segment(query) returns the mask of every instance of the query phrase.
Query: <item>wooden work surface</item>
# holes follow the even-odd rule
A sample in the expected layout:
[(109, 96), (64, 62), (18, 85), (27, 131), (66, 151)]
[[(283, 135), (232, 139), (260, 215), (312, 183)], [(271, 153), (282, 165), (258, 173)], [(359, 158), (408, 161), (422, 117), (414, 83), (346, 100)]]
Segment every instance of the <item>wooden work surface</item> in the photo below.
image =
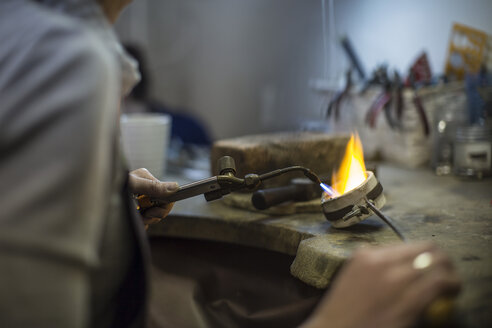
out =
[[(436, 243), (450, 255), (464, 281), (464, 288), (457, 301), (460, 326), (469, 327), (481, 327), (492, 326), (492, 182), (491, 178), (480, 181), (436, 176), (428, 169), (410, 170), (384, 165), (378, 167), (378, 178), (383, 186), (387, 201), (382, 211), (396, 221), (409, 241), (430, 240)], [(219, 201), (207, 203), (201, 196), (176, 203), (171, 215), (164, 221), (152, 227), (149, 232), (152, 236), (169, 236), (213, 240), (269, 249), (296, 256), (291, 269), (292, 274), (308, 284), (322, 288), (329, 284), (331, 274), (349, 255), (351, 250), (361, 244), (385, 244), (399, 241), (392, 231), (374, 216), (348, 229), (341, 230), (332, 228), (321, 212), (313, 214), (297, 214), (285, 216), (272, 216), (261, 213), (232, 208)]]

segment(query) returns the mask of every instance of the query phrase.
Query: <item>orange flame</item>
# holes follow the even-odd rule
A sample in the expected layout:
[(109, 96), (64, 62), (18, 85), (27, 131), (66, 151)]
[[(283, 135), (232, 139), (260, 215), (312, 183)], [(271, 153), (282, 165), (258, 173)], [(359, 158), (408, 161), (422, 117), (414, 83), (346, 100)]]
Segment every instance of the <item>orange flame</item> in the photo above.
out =
[(347, 145), (343, 159), (339, 168), (332, 176), (332, 187), (340, 195), (350, 191), (360, 185), (367, 177), (363, 154), (363, 147), (357, 132), (354, 137), (353, 133)]

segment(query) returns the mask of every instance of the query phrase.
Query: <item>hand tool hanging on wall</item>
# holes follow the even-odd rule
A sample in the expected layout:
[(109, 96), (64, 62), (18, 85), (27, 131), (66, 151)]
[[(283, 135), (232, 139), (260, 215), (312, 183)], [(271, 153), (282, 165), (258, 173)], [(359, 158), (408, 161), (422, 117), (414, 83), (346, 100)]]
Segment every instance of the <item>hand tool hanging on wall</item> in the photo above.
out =
[(360, 61), (350, 41), (346, 35), (340, 39), (340, 43), (351, 64), (351, 68), (347, 70), (345, 75), (346, 77), (345, 85), (344, 89), (336, 93), (336, 94), (331, 100), (328, 105), (326, 113), (326, 118), (334, 117), (337, 122), (340, 117), (340, 108), (343, 100), (348, 98), (350, 92), (354, 84), (352, 76), (352, 71), (355, 70), (360, 79), (365, 85), (366, 81), (366, 74)]
[[(387, 66), (381, 66), (373, 73), (373, 77), (370, 81), (369, 85), (382, 85), (382, 92), (377, 96), (375, 100), (371, 105), (366, 115), (366, 122), (371, 128), (375, 128), (378, 115), (382, 111), (384, 111), (385, 117), (388, 124), (392, 129), (399, 127), (395, 120), (393, 116), (392, 110), (393, 98), (393, 83), (389, 78), (387, 72)], [(398, 104), (401, 105), (402, 103)]]
[(419, 116), (424, 132), (425, 136), (429, 136), (430, 132), (430, 128), (429, 123), (426, 112), (421, 99), (418, 93), (417, 87), (417, 83), (415, 81), (415, 75), (411, 69), (408, 80), (410, 86), (413, 91), (413, 96), (412, 101), (417, 112)]
[(403, 84), (400, 76), (397, 70), (394, 71), (393, 88), (393, 97), (395, 98), (396, 116), (400, 129), (402, 126), (402, 122), (404, 106), (403, 93)]
[(352, 87), (352, 83), (351, 70), (350, 68), (346, 73), (346, 82), (345, 86), (343, 90), (338, 92), (335, 96), (330, 102), (327, 109), (326, 115), (327, 119), (334, 115), (335, 121), (339, 121), (338, 120), (340, 116), (340, 107), (343, 99), (347, 98), (349, 94)]
[(357, 72), (359, 76), (360, 80), (365, 81), (366, 79), (366, 75), (358, 56), (357, 55), (350, 41), (347, 36), (343, 36), (340, 41), (342, 46), (342, 47), (347, 55), (351, 63), (352, 67), (354, 67)]
[(427, 56), (424, 51), (415, 61), (412, 65), (409, 70), (408, 76), (407, 76), (409, 80), (412, 79), (412, 83), (423, 85), (430, 85), (432, 78), (432, 73), (429, 62)]
[[(384, 111), (385, 117), (388, 124), (392, 129), (401, 129), (403, 126), (403, 113), (405, 109), (403, 94), (403, 85), (400, 76), (396, 70), (392, 81), (388, 76), (386, 66), (381, 66), (375, 70), (371, 79), (368, 85), (381, 85), (383, 89), (371, 105), (366, 115), (366, 123), (372, 128), (376, 127), (377, 117), (381, 111)], [(419, 82), (427, 81), (429, 77), (429, 73), (423, 74), (422, 72), (423, 68), (416, 68), (414, 64), (410, 69), (408, 78), (406, 83), (413, 91), (413, 95), (412, 102), (417, 112), (424, 131), (424, 135), (428, 136), (430, 132), (429, 123), (421, 98), (418, 93), (417, 88), (417, 81), (415, 80), (416, 72), (421, 72)], [(416, 64), (423, 65), (423, 62), (420, 57)], [(428, 72), (428, 68), (423, 71)]]

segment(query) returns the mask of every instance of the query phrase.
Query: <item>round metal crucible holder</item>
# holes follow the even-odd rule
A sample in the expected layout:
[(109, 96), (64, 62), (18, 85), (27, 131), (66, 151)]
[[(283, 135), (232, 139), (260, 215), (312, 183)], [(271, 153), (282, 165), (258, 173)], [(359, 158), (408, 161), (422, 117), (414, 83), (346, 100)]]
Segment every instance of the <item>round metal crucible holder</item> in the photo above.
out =
[(323, 212), (327, 220), (331, 222), (332, 226), (336, 228), (343, 228), (351, 226), (371, 216), (376, 213), (368, 206), (367, 201), (371, 202), (378, 209), (382, 208), (385, 203), (385, 198), (383, 194), (383, 187), (378, 181), (375, 175), (371, 171), (367, 171), (367, 177), (364, 182), (354, 189), (340, 196), (332, 198), (325, 198), (325, 194), (323, 194), (322, 203)]

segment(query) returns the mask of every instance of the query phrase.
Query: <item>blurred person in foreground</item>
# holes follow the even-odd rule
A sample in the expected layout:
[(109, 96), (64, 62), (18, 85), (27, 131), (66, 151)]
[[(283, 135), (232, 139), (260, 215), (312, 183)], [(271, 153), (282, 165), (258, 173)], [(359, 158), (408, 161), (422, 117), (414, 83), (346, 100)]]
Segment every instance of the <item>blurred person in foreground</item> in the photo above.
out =
[[(0, 8), (0, 186), (3, 196), (0, 201), (0, 327), (145, 327), (149, 257), (143, 225), (158, 221), (167, 215), (172, 206), (148, 209), (142, 221), (128, 196), (129, 192), (164, 197), (177, 188), (177, 184), (158, 181), (144, 169), (128, 173), (121, 158), (118, 142), (118, 122), (120, 101), (138, 80), (137, 63), (123, 52), (110, 26), (130, 0), (1, 0)], [(457, 293), (460, 284), (448, 257), (429, 243), (379, 248), (366, 248), (355, 252), (304, 327), (409, 327), (431, 301), (442, 295)], [(424, 269), (415, 268), (412, 263), (422, 253), (429, 255), (433, 261)]]

